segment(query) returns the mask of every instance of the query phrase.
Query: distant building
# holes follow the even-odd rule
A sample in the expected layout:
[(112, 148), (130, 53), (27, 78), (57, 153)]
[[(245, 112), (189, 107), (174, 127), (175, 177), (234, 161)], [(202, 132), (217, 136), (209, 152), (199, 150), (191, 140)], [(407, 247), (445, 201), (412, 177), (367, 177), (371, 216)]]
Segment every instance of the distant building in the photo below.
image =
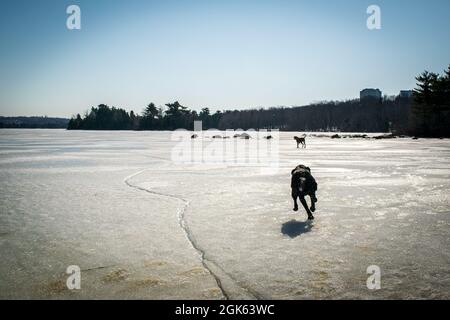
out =
[(411, 98), (413, 95), (413, 90), (401, 90), (399, 94), (399, 97), (402, 98)]
[(360, 100), (367, 99), (381, 99), (382, 97), (382, 93), (379, 89), (367, 88), (361, 91), (360, 92)]

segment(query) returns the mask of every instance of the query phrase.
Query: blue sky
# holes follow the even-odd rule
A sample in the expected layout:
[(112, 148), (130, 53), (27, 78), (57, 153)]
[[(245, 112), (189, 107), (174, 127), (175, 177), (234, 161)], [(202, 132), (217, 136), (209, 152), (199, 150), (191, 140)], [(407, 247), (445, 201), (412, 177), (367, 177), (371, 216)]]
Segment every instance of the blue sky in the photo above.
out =
[[(41, 115), (69, 117), (101, 102), (139, 112), (151, 101), (159, 105), (177, 100), (190, 108), (235, 109), (259, 107), (304, 105), (314, 101), (357, 98), (360, 88), (375, 87), (390, 95), (415, 86), (414, 76), (426, 69), (441, 73), (450, 63), (450, 0), (415, 1), (409, 0), (359, 0), (273, 1), (261, 0), (193, 1), (84, 0), (80, 1), (52, 0), (45, 1), (2, 0), (0, 10), (0, 115)], [(371, 3), (381, 7), (382, 30), (369, 31), (366, 26), (367, 8)], [(66, 7), (75, 3), (81, 7), (81, 30), (67, 30), (66, 25)]]

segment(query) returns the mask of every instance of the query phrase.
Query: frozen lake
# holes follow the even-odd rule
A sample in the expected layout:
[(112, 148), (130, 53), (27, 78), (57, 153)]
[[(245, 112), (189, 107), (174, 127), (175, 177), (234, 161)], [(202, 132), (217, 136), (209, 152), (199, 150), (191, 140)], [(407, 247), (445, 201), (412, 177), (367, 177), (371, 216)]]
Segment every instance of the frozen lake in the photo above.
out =
[[(0, 298), (57, 298), (232, 299), (307, 299), (311, 298), (354, 299), (375, 299), (450, 298), (450, 140), (431, 140), (393, 139), (388, 140), (332, 139), (325, 137), (307, 137), (307, 149), (297, 149), (291, 133), (280, 133), (278, 171), (265, 172), (255, 165), (181, 164), (172, 162), (172, 153), (177, 141), (171, 141), (171, 132), (77, 132), (61, 130), (0, 130)], [(290, 194), (290, 171), (298, 164), (309, 165), (319, 185), (317, 209), (314, 222), (308, 222), (305, 211), (293, 212)], [(366, 285), (367, 268), (372, 265), (380, 266), (381, 274), (381, 290), (369, 290)], [(81, 290), (68, 290), (66, 268), (74, 264), (81, 268)], [(230, 139), (234, 144), (249, 144), (253, 141)], [(204, 147), (213, 142), (205, 139)]]

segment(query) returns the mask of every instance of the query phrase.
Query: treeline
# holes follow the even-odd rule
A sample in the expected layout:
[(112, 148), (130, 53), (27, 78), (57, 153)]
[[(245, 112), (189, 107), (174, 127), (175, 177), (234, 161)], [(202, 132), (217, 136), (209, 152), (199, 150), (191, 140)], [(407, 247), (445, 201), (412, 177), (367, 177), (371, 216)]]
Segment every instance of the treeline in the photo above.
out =
[(199, 113), (190, 110), (177, 101), (165, 105), (165, 110), (161, 107), (156, 107), (154, 103), (150, 103), (143, 111), (142, 115), (135, 114), (132, 110), (129, 114), (126, 110), (120, 108), (112, 107), (102, 104), (97, 107), (94, 107), (82, 117), (78, 114), (69, 121), (68, 129), (95, 130), (173, 130), (181, 128), (188, 129), (192, 129), (194, 120), (204, 120), (204, 126), (217, 128), (222, 114), (219, 111), (214, 114), (210, 114), (209, 109), (205, 108)]
[(47, 128), (51, 129), (60, 128), (67, 128), (69, 119), (62, 118), (44, 117), (32, 116), (34, 117), (24, 117), (18, 116), (20, 117), (0, 117), (0, 128)]
[(101, 105), (94, 107), (82, 117), (78, 115), (70, 120), (68, 129), (101, 130), (172, 130), (180, 128), (192, 130), (194, 120), (202, 120), (204, 129), (216, 128), (221, 130), (230, 129), (278, 129), (284, 131), (325, 131), (360, 132), (391, 132), (401, 134), (409, 134), (419, 136), (450, 136), (449, 129), (449, 70), (442, 76), (427, 72), (417, 77), (418, 87), (411, 98), (396, 97), (392, 98), (355, 100), (336, 102), (324, 102), (302, 107), (282, 107), (263, 109), (217, 111), (212, 114), (207, 107), (198, 112), (181, 105), (178, 101), (166, 104), (165, 107), (156, 107), (155, 103), (150, 103), (143, 111), (141, 115), (118, 108)]
[(212, 128), (221, 130), (230, 129), (278, 129), (284, 131), (336, 131), (359, 132), (372, 132), (405, 131), (409, 124), (408, 116), (413, 99), (396, 98), (396, 99), (371, 100), (363, 101), (356, 100), (341, 102), (328, 102), (302, 107), (259, 109), (226, 111), (211, 113), (208, 108), (204, 108), (198, 113), (183, 106), (178, 102), (167, 104), (166, 109), (158, 108), (152, 103), (147, 106), (141, 115), (137, 115), (133, 111), (129, 113), (123, 109), (101, 105), (94, 107), (82, 118), (79, 114), (71, 119), (68, 125), (68, 129), (98, 130), (172, 130), (180, 128), (192, 130), (194, 120), (202, 120), (203, 130)]
[(302, 107), (262, 109), (258, 110), (228, 111), (223, 114), (219, 124), (219, 129), (234, 128), (241, 128), (245, 130), (251, 128), (264, 128), (269, 129), (273, 128), (285, 131), (331, 131), (354, 132), (386, 132), (390, 131), (403, 132), (408, 125), (408, 115), (413, 99), (401, 98), (392, 99), (387, 98), (380, 100), (372, 99), (362, 100), (354, 100), (342, 102), (325, 102)]
[(180, 128), (189, 129), (193, 129), (193, 122), (196, 120), (203, 120), (203, 128), (218, 128), (222, 114), (219, 110), (215, 113), (211, 114), (209, 108), (204, 108), (198, 113), (187, 108), (177, 101), (173, 103), (166, 104), (164, 109), (161, 107), (157, 108), (154, 103), (151, 103), (144, 109), (140, 124), (140, 128), (143, 130), (174, 130)]
[[(129, 114), (126, 110), (120, 108), (110, 107), (106, 105), (102, 104), (97, 107), (92, 107), (89, 113), (86, 113), (83, 119), (79, 114), (75, 117), (71, 118), (68, 124), (68, 129), (73, 130), (81, 129), (82, 130), (124, 130), (139, 129), (139, 123), (138, 116), (136, 116), (132, 110)], [(137, 126), (134, 126), (136, 122)]]

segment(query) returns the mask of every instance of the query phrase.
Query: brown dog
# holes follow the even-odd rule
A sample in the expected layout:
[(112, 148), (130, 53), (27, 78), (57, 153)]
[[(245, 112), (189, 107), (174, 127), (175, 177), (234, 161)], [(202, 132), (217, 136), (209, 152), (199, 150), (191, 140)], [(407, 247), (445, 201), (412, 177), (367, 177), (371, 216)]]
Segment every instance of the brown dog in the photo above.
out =
[(306, 142), (305, 137), (299, 137), (295, 136), (294, 139), (295, 141), (296, 139), (297, 144), (297, 148), (299, 148), (300, 143), (302, 146), (302, 148), (306, 148)]
[[(311, 174), (310, 168), (303, 165), (298, 165), (291, 173), (291, 181), (292, 197), (294, 201), (294, 211), (298, 211), (298, 207), (297, 198), (299, 198), (301, 203), (305, 209), (308, 215), (308, 220), (312, 220), (315, 218), (312, 214), (315, 210), (315, 203), (318, 201), (315, 194), (317, 190), (317, 184), (315, 180)], [(311, 208), (308, 208), (305, 198), (308, 194), (311, 200)]]

